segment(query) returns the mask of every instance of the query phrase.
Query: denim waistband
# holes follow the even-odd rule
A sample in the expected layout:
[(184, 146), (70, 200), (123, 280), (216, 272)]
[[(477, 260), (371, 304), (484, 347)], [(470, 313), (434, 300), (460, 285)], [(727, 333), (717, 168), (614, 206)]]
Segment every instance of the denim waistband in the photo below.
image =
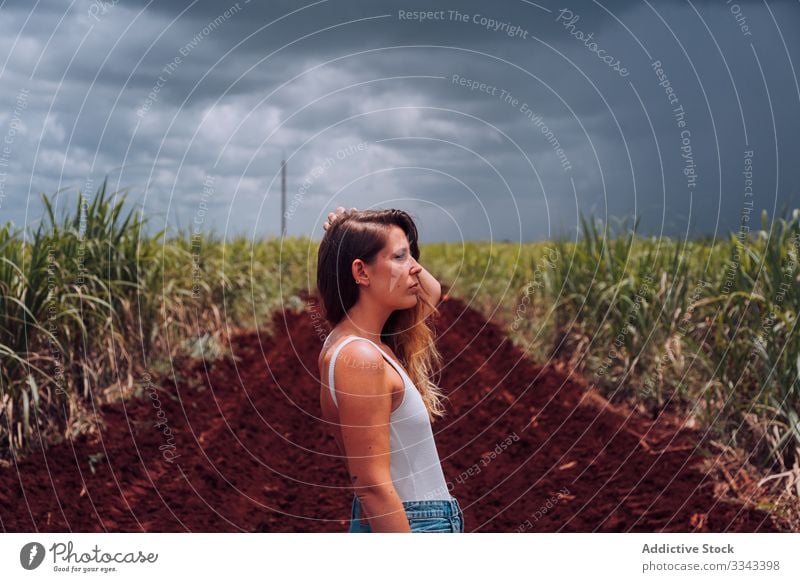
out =
[[(423, 500), (410, 500), (401, 502), (408, 518), (448, 518), (456, 516), (463, 515), (459, 503), (455, 497), (451, 497), (447, 499)], [(356, 495), (353, 502), (354, 516), (360, 517), (362, 513), (360, 501)]]
[(408, 518), (449, 518), (461, 514), (461, 508), (455, 496), (450, 498), (438, 500), (411, 500), (402, 502)]

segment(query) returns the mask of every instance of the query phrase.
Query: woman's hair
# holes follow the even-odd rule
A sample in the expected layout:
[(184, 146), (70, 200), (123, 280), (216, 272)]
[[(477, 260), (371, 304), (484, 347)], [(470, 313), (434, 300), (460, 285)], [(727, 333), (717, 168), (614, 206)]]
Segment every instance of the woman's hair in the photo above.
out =
[[(419, 261), (418, 232), (412, 218), (401, 209), (350, 211), (336, 219), (326, 232), (319, 247), (317, 271), (317, 287), (324, 310), (326, 320), (333, 326), (337, 325), (359, 298), (359, 287), (352, 276), (352, 262), (358, 258), (368, 264), (372, 264), (376, 256), (387, 244), (391, 225), (396, 225), (404, 231), (408, 239), (412, 256)], [(431, 304), (420, 294), (416, 306), (408, 309), (393, 311), (381, 332), (381, 338), (399, 358), (422, 396), (431, 421), (444, 415), (442, 401), (445, 397), (437, 384), (431, 380), (432, 373), (441, 367), (441, 356), (435, 346), (433, 330), (429, 327), (423, 315), (424, 304), (438, 312), (436, 306)]]

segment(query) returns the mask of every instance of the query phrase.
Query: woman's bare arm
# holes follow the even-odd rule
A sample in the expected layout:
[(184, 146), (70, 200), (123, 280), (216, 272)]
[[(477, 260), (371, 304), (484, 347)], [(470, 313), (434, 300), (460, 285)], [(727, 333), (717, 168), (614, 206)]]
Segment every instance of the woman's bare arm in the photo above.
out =
[[(441, 297), (441, 283), (423, 267), (419, 274), (420, 285), (422, 288), (420, 291), (420, 295), (424, 295), (427, 302), (434, 306), (437, 306)], [(425, 318), (432, 313), (432, 308), (426, 306), (423, 312)]]
[(392, 403), (392, 393), (385, 361), (376, 348), (364, 342), (355, 341), (345, 346), (339, 354), (334, 371), (334, 382), (344, 448), (353, 489), (361, 502), (372, 532), (410, 532), (410, 525), (404, 507), (391, 479), (390, 460), (390, 419)]

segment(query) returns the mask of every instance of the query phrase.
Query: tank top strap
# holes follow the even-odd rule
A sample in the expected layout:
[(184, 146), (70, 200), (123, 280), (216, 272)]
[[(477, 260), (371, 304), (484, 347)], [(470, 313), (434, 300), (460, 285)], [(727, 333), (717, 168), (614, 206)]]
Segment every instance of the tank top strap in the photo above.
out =
[(334, 350), (329, 367), (329, 389), (333, 402), (338, 406), (335, 393), (334, 382), (335, 363), (341, 349), (348, 343), (355, 340), (364, 340), (370, 343), (378, 349), (381, 353), (390, 363), (400, 375), (406, 386), (408, 376), (402, 368), (379, 346), (371, 340), (358, 336), (349, 336), (338, 344)]

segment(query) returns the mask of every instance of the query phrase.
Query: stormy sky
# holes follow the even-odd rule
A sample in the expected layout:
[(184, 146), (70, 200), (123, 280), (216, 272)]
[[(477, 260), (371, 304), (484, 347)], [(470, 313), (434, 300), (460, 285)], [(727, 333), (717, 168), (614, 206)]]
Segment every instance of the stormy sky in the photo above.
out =
[(711, 0), (406, 2), (324, 0), (310, 3), (281, 1), (51, 1), (4, 1), (0, 7), (0, 221), (30, 227), (42, 218), (39, 193), (58, 194), (58, 206), (73, 205), (78, 190), (93, 193), (107, 175), (112, 190), (127, 190), (155, 228), (201, 228), (221, 235), (276, 236), (281, 230), (281, 155), (287, 159), (287, 234), (320, 238), (325, 214), (336, 205), (406, 209), (418, 220), (423, 242), (472, 240), (525, 241), (575, 233), (579, 212), (605, 220), (639, 215), (642, 235), (684, 237), (725, 234), (739, 229), (743, 214), (800, 207), (800, 89), (795, 65), (800, 65), (800, 2)]

